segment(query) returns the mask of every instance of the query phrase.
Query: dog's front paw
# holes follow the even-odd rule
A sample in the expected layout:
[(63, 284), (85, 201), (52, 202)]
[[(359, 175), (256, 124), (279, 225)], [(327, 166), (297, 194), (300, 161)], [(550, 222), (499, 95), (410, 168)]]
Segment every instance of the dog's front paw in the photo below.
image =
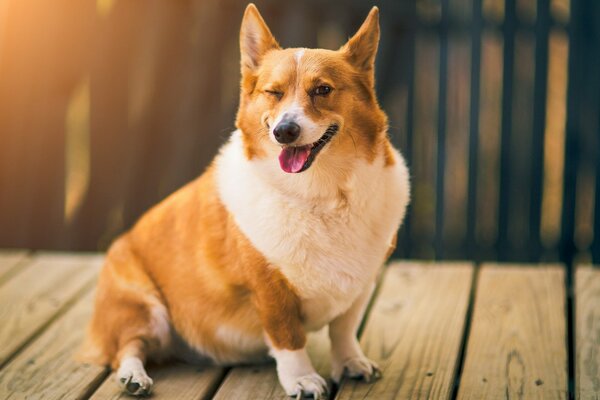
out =
[(336, 383), (340, 382), (342, 377), (346, 376), (353, 379), (361, 379), (368, 383), (381, 378), (382, 374), (380, 368), (376, 363), (365, 356), (361, 355), (356, 357), (350, 358), (337, 365), (334, 363), (332, 371), (332, 378)]
[(147, 374), (144, 369), (138, 368), (129, 368), (126, 366), (120, 368), (117, 373), (118, 382), (125, 393), (136, 396), (149, 396), (151, 393), (153, 385), (153, 381)]
[(312, 396), (313, 399), (318, 400), (323, 400), (328, 398), (328, 388), (326, 380), (315, 372), (295, 378), (295, 379), (285, 383), (282, 382), (287, 395), (299, 399), (306, 397)]

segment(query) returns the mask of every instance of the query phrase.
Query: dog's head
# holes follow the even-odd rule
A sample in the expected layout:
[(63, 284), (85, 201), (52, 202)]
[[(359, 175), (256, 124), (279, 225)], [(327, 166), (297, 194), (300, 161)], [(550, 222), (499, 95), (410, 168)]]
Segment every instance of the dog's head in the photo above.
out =
[(347, 165), (357, 158), (372, 160), (378, 152), (387, 129), (387, 119), (377, 102), (374, 90), (374, 64), (379, 38), (378, 8), (374, 7), (356, 34), (338, 50), (294, 48), (281, 49), (255, 6), (251, 3), (245, 11), (240, 32), (241, 62), (241, 99), (236, 124), (241, 131), (247, 159), (268, 160), (286, 173), (298, 173), (310, 170)]

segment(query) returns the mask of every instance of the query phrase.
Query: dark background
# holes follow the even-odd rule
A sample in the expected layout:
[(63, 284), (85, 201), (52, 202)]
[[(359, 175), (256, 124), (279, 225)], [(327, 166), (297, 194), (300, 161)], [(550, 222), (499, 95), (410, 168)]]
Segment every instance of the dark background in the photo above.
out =
[[(373, 4), (380, 6), (382, 35), (377, 62), (377, 94), (390, 119), (390, 136), (407, 158), (412, 174), (413, 198), (396, 255), (409, 258), (526, 261), (600, 262), (600, 102), (600, 2), (593, 0), (517, 0), (262, 1), (255, 2), (282, 46), (338, 48), (357, 29)], [(227, 0), (5, 0), (0, 3), (0, 247), (75, 250), (103, 249), (152, 205), (202, 172), (231, 131), (238, 100), (239, 66), (238, 31), (246, 1)]]

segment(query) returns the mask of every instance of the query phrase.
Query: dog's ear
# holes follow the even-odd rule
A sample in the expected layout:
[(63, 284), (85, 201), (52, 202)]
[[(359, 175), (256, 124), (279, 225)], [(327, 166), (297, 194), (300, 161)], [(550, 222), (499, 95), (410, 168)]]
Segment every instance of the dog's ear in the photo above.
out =
[(255, 5), (251, 3), (246, 7), (241, 26), (240, 35), (241, 64), (242, 76), (254, 72), (259, 65), (262, 58), (266, 52), (272, 49), (279, 49), (279, 45), (271, 33)]
[(379, 10), (375, 5), (371, 10), (360, 28), (354, 36), (350, 38), (346, 44), (339, 50), (343, 52), (351, 64), (361, 71), (373, 73), (375, 58), (377, 51), (380, 33), (379, 22)]

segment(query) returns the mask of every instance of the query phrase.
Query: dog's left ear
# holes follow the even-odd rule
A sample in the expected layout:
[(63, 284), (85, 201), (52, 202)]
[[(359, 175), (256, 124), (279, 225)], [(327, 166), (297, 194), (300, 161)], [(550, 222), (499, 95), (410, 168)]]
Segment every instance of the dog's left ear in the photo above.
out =
[(250, 3), (247, 7), (244, 14), (241, 27), (240, 34), (241, 65), (242, 75), (254, 72), (258, 67), (263, 56), (270, 50), (280, 48), (277, 42), (271, 33), (263, 18), (254, 4)]
[(375, 58), (377, 51), (380, 33), (379, 22), (379, 9), (375, 5), (371, 10), (357, 33), (339, 50), (344, 52), (349, 61), (357, 68), (362, 71), (373, 73)]

